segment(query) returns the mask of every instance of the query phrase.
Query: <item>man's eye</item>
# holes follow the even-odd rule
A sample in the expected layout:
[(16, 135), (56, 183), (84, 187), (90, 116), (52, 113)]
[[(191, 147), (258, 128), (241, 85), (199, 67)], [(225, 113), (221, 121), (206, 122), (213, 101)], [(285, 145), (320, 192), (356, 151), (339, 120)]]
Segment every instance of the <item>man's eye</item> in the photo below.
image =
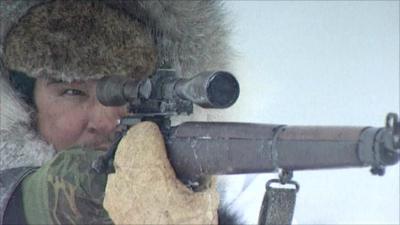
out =
[(62, 95), (69, 96), (86, 96), (86, 93), (78, 89), (67, 89), (63, 91), (62, 94)]

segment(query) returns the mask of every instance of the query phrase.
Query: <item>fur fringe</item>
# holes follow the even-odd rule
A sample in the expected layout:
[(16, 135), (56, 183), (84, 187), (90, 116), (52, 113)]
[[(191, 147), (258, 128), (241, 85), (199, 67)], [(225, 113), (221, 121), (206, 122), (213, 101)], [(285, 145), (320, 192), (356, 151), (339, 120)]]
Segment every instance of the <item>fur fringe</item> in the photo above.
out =
[(0, 157), (0, 170), (22, 167), (37, 167), (49, 160), (54, 156), (55, 150), (41, 139), (36, 132), (31, 127), (30, 110), (19, 98), (9, 85), (2, 73), (0, 73)]
[(240, 220), (238, 215), (230, 211), (228, 208), (223, 205), (219, 207), (218, 212), (218, 225), (237, 225), (244, 224), (243, 221)]

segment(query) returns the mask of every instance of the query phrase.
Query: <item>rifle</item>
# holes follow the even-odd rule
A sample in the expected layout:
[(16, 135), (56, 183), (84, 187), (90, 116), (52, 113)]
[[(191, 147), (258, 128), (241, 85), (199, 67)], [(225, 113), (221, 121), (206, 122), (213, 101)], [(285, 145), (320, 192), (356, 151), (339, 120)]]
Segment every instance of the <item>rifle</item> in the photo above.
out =
[(224, 71), (210, 71), (201, 73), (190, 79), (179, 79), (174, 70), (166, 69), (161, 69), (148, 79), (138, 80), (124, 78), (116, 76), (105, 77), (98, 82), (96, 93), (98, 99), (104, 106), (119, 106), (128, 104), (130, 115), (121, 119), (120, 124), (122, 131), (118, 133), (115, 141), (109, 151), (94, 163), (93, 168), (97, 171), (104, 171), (108, 169), (119, 141), (129, 127), (141, 121), (152, 121), (158, 124), (164, 136), (169, 159), (179, 179), (188, 186), (195, 190), (199, 188), (200, 181), (209, 175), (255, 173), (275, 172), (279, 170), (286, 172), (291, 172), (297, 170), (309, 170), (335, 168), (370, 167), (373, 174), (383, 175), (385, 166), (397, 164), (400, 157), (400, 124), (397, 114), (391, 113), (387, 114), (385, 127), (307, 126), (294, 126), (271, 124), (261, 124), (226, 122), (188, 122), (175, 126), (171, 126), (171, 117), (182, 114), (193, 114), (193, 103), (205, 108), (227, 108), (234, 104), (240, 93), (239, 83), (231, 73)]

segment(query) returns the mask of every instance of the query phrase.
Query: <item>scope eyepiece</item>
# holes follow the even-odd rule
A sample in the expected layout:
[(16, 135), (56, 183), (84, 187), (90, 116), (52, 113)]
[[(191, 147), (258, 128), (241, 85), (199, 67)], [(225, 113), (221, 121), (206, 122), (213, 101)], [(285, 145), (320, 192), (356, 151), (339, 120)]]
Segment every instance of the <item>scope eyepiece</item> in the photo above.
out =
[(100, 103), (106, 106), (121, 106), (138, 98), (149, 98), (152, 90), (150, 80), (148, 79), (137, 80), (126, 78), (119, 76), (107, 76), (109, 77), (104, 77), (97, 82), (96, 91), (96, 95)]

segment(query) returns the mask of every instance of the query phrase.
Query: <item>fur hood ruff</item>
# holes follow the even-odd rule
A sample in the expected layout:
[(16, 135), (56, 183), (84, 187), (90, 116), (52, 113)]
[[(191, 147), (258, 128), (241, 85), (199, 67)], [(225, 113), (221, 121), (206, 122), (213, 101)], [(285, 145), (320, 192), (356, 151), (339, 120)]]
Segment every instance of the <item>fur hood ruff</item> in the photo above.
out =
[[(109, 6), (125, 12), (134, 18), (138, 19), (151, 29), (156, 44), (158, 61), (167, 62), (175, 68), (180, 76), (190, 77), (202, 71), (212, 69), (227, 69), (229, 58), (232, 52), (227, 43), (230, 28), (226, 22), (226, 15), (222, 3), (218, 1), (178, 1), (158, 0), (150, 1), (144, 0), (140, 1), (122, 0), (102, 0)], [(8, 80), (9, 70), (5, 64), (4, 58), (5, 40), (8, 33), (31, 8), (52, 1), (50, 0), (0, 0), (0, 170), (26, 166), (40, 166), (54, 156), (55, 152), (52, 146), (43, 141), (32, 126), (33, 109), (26, 106), (20, 97), (11, 87)]]

